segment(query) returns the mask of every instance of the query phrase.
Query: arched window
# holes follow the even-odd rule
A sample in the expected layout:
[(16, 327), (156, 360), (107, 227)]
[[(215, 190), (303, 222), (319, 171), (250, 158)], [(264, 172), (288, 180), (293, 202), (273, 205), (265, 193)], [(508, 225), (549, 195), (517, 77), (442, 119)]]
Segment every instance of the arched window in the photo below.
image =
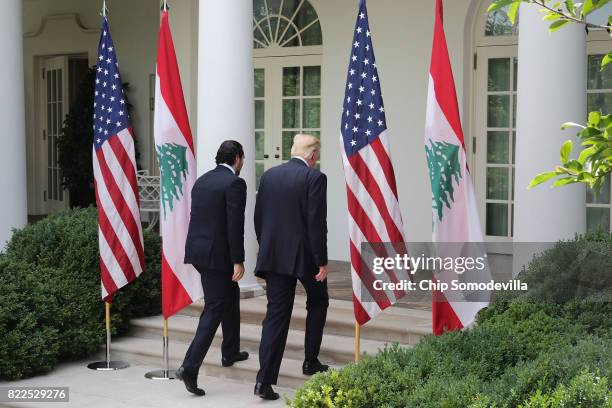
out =
[(514, 36), (518, 35), (518, 24), (513, 25), (508, 16), (508, 6), (505, 7), (487, 15), (484, 30), (484, 35), (488, 37), (501, 36)]
[(266, 48), (273, 45), (284, 47), (315, 46), (322, 44), (321, 26), (316, 12), (310, 3), (306, 0), (254, 0), (253, 30), (254, 38), (254, 48)]

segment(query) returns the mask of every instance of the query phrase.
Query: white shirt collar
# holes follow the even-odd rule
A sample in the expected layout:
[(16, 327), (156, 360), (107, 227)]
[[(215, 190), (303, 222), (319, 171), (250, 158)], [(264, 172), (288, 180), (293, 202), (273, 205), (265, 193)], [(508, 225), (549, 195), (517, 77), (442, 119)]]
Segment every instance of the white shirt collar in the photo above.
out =
[(310, 166), (307, 161), (303, 157), (299, 156), (292, 156), (291, 158), (293, 159), (294, 158), (298, 159), (302, 161), (309, 167), (310, 167)]
[(218, 165), (223, 166), (231, 170), (233, 174), (235, 174), (235, 170), (229, 165), (225, 163), (221, 163)]

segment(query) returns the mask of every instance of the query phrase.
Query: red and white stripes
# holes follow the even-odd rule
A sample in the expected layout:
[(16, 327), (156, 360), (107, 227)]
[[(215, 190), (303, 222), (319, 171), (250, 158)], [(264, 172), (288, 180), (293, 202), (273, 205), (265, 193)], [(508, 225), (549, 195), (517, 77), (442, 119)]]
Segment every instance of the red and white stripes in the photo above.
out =
[[(351, 157), (347, 157), (345, 150), (341, 148), (346, 180), (349, 218), (349, 230), (354, 309), (357, 322), (362, 325), (386, 308), (390, 306), (406, 293), (402, 291), (374, 291), (372, 282), (376, 278), (372, 271), (368, 270), (362, 260), (361, 247), (362, 243), (401, 243), (405, 242), (403, 223), (400, 211), (393, 168), (390, 157), (387, 132), (383, 131), (378, 137)], [(397, 276), (398, 271), (387, 271), (387, 280), (394, 281), (406, 278), (405, 275)], [(389, 248), (375, 245), (373, 249), (378, 252), (384, 251), (383, 256), (395, 256), (389, 253)], [(362, 293), (363, 289), (370, 293)]]
[(128, 127), (112, 137), (98, 149), (93, 148), (93, 165), (96, 196), (99, 218), (99, 238), (102, 296), (105, 301), (109, 301), (117, 290), (135, 279), (142, 273), (144, 266), (144, 251), (139, 206), (139, 198), (136, 180), (136, 166), (134, 158), (134, 139)]

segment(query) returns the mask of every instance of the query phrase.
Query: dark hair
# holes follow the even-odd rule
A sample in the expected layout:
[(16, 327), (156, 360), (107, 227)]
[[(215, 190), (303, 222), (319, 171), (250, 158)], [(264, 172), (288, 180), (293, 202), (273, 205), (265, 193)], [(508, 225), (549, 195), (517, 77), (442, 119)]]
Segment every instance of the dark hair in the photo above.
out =
[(238, 142), (233, 140), (227, 140), (222, 143), (217, 152), (215, 160), (217, 165), (224, 163), (231, 166), (235, 164), (236, 156), (239, 156), (240, 158), (244, 157), (244, 153), (242, 145)]

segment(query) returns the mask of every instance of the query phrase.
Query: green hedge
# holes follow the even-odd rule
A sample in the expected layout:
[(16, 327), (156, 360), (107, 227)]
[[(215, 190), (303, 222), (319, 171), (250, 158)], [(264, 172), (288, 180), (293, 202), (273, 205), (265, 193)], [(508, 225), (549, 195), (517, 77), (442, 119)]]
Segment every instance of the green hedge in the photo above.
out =
[(532, 261), (520, 277), (530, 288), (528, 292), (501, 298), (479, 314), (477, 325), (470, 330), (426, 337), (411, 350), (394, 345), (387, 347), (374, 357), (366, 357), (358, 364), (349, 364), (342, 369), (316, 375), (303, 386), (288, 403), (294, 408), (333, 407), (377, 408), (382, 407), (441, 407), (474, 408), (497, 407), (553, 408), (582, 406), (589, 407), (609, 407), (611, 403), (612, 355), (612, 248), (610, 236), (599, 235), (560, 243)]
[[(51, 370), (58, 361), (68, 361), (82, 358), (98, 350), (105, 341), (104, 322), (104, 305), (101, 299), (97, 231), (97, 210), (92, 208), (66, 211), (49, 217), (14, 233), (5, 253), (0, 256), (0, 340), (0, 379), (11, 380), (26, 377)], [(125, 331), (130, 318), (161, 313), (160, 278), (161, 242), (157, 234), (144, 231), (145, 259), (145, 271), (135, 282), (120, 290), (113, 300), (111, 311), (112, 330), (114, 334)]]

